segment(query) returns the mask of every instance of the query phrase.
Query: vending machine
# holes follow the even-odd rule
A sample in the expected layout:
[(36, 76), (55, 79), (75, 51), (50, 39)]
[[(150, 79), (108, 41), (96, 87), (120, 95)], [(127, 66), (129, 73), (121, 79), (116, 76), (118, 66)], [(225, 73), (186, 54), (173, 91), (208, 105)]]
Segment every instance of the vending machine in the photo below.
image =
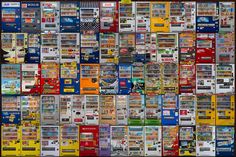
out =
[(79, 94), (80, 92), (80, 65), (75, 62), (64, 62), (66, 63), (61, 63), (60, 70), (60, 93), (63, 94)]
[(146, 126), (144, 127), (145, 135), (144, 133), (145, 139), (144, 137), (145, 141), (144, 139), (145, 145), (145, 156), (161, 156), (162, 154), (162, 127), (160, 126)]
[(57, 33), (42, 33), (41, 36), (41, 53), (40, 55), (41, 59), (41, 63), (48, 62), (57, 62), (58, 64), (60, 56), (59, 53), (60, 55), (59, 46), (59, 34)]
[(80, 10), (79, 3), (78, 1), (74, 2), (69, 2), (61, 1), (60, 4), (60, 31), (64, 33), (65, 32), (79, 32), (80, 28)]
[(70, 62), (74, 62), (79, 63), (80, 61), (80, 34), (78, 33), (60, 33), (60, 41), (59, 39), (60, 45), (60, 63)]
[(35, 126), (31, 125), (33, 126), (20, 126), (21, 138), (20, 142), (21, 146), (21, 156), (30, 156), (35, 157), (40, 156), (40, 131), (39, 126)]
[(95, 125), (96, 126), (91, 125), (89, 126), (80, 126), (80, 140), (79, 144), (80, 152), (79, 151), (80, 156), (98, 156), (99, 154), (99, 126)]
[(80, 67), (80, 94), (99, 94), (99, 76), (100, 68), (99, 64), (81, 64)]
[(128, 156), (144, 156), (144, 150), (145, 152), (144, 145), (144, 127), (142, 126), (129, 126), (128, 129)]
[(80, 63), (99, 63), (99, 33), (95, 33), (95, 31), (91, 30), (81, 31), (81, 38), (80, 59)]
[(1, 101), (2, 99), (1, 110), (1, 124), (5, 125), (12, 124), (18, 124), (18, 126), (21, 122), (21, 117), (20, 100), (20, 96), (2, 96)]
[(119, 47), (118, 40), (118, 33), (100, 33), (100, 63), (109, 63), (118, 64), (118, 56), (119, 50), (118, 45)]
[(234, 146), (235, 142), (234, 138), (235, 134), (235, 131), (234, 127), (224, 126), (216, 126), (216, 156), (224, 157), (227, 156), (234, 156)]
[(116, 95), (116, 125), (127, 125), (128, 115), (128, 105), (129, 101), (128, 103), (128, 97), (130, 96), (126, 95)]
[(197, 94), (202, 93), (215, 93), (215, 64), (196, 64), (196, 92)]
[(156, 42), (156, 33), (146, 33), (142, 32), (140, 33), (136, 33), (136, 50), (134, 56), (133, 54), (134, 60), (134, 62), (141, 62), (145, 63), (156, 62), (157, 51)]
[(215, 126), (197, 126), (196, 129), (196, 155), (199, 156), (215, 156), (215, 152), (216, 150), (215, 148), (216, 144), (215, 133)]
[(145, 117), (145, 125), (161, 125), (161, 109), (162, 101), (162, 97), (161, 95), (147, 94), (145, 100), (146, 100)]
[(119, 32), (135, 32), (135, 16), (136, 18), (135, 9), (135, 2), (127, 3), (128, 4), (119, 2)]
[(216, 123), (217, 127), (218, 125), (229, 126), (233, 126), (235, 123), (235, 96), (231, 94), (220, 94), (216, 95)]
[(71, 110), (72, 113), (71, 114), (72, 124), (83, 125), (85, 124), (85, 97), (84, 95), (73, 95), (73, 100)]
[(133, 93), (137, 93), (144, 94), (145, 92), (145, 72), (144, 70), (145, 68), (143, 63), (136, 62), (132, 64), (132, 91)]
[(111, 156), (128, 156), (128, 126), (111, 126)]
[(118, 92), (118, 66), (114, 64), (110, 63), (104, 63), (100, 64), (100, 94), (117, 94)]
[(60, 116), (59, 116), (60, 118), (60, 124), (71, 124), (72, 122), (72, 111), (73, 99), (73, 95), (60, 95), (59, 98), (60, 99), (59, 101), (60, 105), (59, 106), (60, 110), (59, 108)]
[(21, 67), (21, 92), (24, 94), (40, 94), (41, 92), (41, 83), (40, 85), (41, 71), (40, 64), (22, 64)]
[(81, 1), (80, 4), (80, 31), (87, 31), (92, 30), (96, 32), (99, 32), (100, 25), (99, 18), (99, 1), (91, 1), (85, 2)]
[(235, 2), (219, 2), (219, 31), (227, 31), (232, 32), (234, 31), (235, 15), (235, 11), (234, 13), (235, 7)]
[(176, 33), (157, 33), (157, 62), (160, 63), (178, 62), (178, 34)]
[(40, 152), (41, 152), (40, 156), (59, 156), (60, 153), (59, 148), (59, 140), (60, 136), (59, 135), (59, 126), (41, 126), (40, 130), (41, 130), (41, 148)]
[(83, 95), (60, 95), (60, 124), (71, 124), (84, 125), (85, 119), (85, 110), (84, 112), (85, 106), (85, 96)]
[(233, 32), (220, 32), (216, 34), (216, 63), (220, 64), (223, 63), (230, 64), (234, 64), (235, 62), (235, 44), (234, 46), (235, 40), (235, 33)]
[(22, 2), (21, 5), (21, 30), (22, 32), (31, 33), (40, 33), (41, 31), (41, 17), (40, 6), (40, 2)]
[(118, 2), (100, 2), (100, 32), (118, 32), (118, 24), (119, 20), (118, 18), (119, 14), (118, 9)]
[(187, 62), (189, 63), (181, 64), (179, 66), (179, 92), (180, 94), (185, 93), (195, 93), (196, 91), (196, 70), (195, 63), (193, 62)]
[(59, 32), (60, 28), (59, 29), (60, 25), (60, 2), (41, 2), (41, 31), (44, 32)]
[(196, 42), (196, 63), (215, 63), (215, 59), (216, 43), (216, 37), (215, 33), (197, 33)]
[(179, 108), (178, 95), (176, 95), (173, 93), (167, 93), (169, 94), (162, 95), (162, 102), (161, 115), (162, 125), (178, 125), (179, 123)]
[(169, 32), (170, 30), (170, 21), (169, 17), (170, 13), (170, 2), (151, 2), (151, 32)]
[(235, 71), (234, 69), (235, 65), (233, 64), (216, 64), (216, 93), (234, 93), (235, 91), (235, 78), (234, 80), (235, 75)]
[(179, 136), (178, 138), (179, 131), (179, 127), (177, 126), (163, 126), (162, 129), (162, 156), (178, 156), (179, 154)]
[(140, 1), (142, 2), (137, 1), (136, 4), (135, 9), (136, 7), (136, 32), (150, 32), (150, 2)]
[(130, 93), (131, 91), (132, 84), (131, 80), (132, 70), (132, 65), (128, 64), (119, 64), (119, 75), (118, 77), (119, 81), (118, 94), (123, 94), (125, 95)]
[(60, 127), (60, 156), (79, 156), (79, 126), (71, 124), (65, 124), (61, 126)]
[(5, 62), (13, 64), (19, 63), (23, 63), (25, 62), (25, 58), (27, 50), (27, 34), (25, 33), (2, 33), (1, 35), (2, 47), (1, 47), (4, 52), (3, 53), (3, 58), (4, 62)]
[(191, 126), (195, 125), (196, 115), (196, 96), (192, 94), (188, 93), (184, 93), (184, 94), (179, 95), (179, 125), (184, 126), (182, 125), (187, 126), (185, 125), (190, 126)]
[(99, 95), (85, 95), (85, 125), (98, 125), (99, 123)]
[(17, 156), (21, 156), (21, 138), (20, 129), (18, 125), (12, 124), (10, 125), (2, 125), (1, 128), (1, 156)]
[(147, 63), (145, 66), (145, 93), (148, 94), (161, 94), (162, 86), (162, 68), (161, 64), (157, 63)]
[(2, 16), (1, 20), (2, 32), (20, 32), (21, 30), (21, 2), (2, 2), (1, 5), (1, 16)]
[(20, 94), (21, 90), (21, 81), (20, 77), (21, 69), (21, 65), (19, 64), (2, 64), (1, 67), (1, 94), (6, 95), (12, 95)]
[(40, 99), (41, 101), (40, 105), (41, 105), (40, 109), (41, 117), (41, 125), (58, 125), (59, 123), (59, 95), (41, 95)]
[(193, 62), (193, 63), (195, 62), (196, 48), (196, 33), (194, 32), (183, 32), (179, 33), (179, 63), (181, 64), (185, 64), (189, 62)]
[(28, 46), (26, 50), (25, 59), (25, 63), (40, 63), (40, 55), (41, 49), (40, 51), (41, 44), (40, 46), (41, 40), (41, 34), (28, 34), (28, 42), (27, 40), (28, 45), (26, 46)]
[(103, 125), (100, 125), (99, 130), (99, 156), (110, 156), (111, 154), (111, 141), (110, 126), (106, 124), (105, 125), (101, 124)]
[(197, 99), (196, 116), (196, 124), (199, 125), (215, 125), (215, 110), (216, 108), (215, 95), (197, 95)]
[(174, 32), (189, 31), (195, 31), (195, 27), (196, 23), (195, 22), (196, 2), (170, 2), (170, 32)]
[(100, 95), (99, 102), (99, 124), (103, 124), (116, 125), (116, 104), (115, 95)]
[(178, 94), (179, 92), (179, 88), (178, 84), (179, 86), (178, 80), (179, 82), (178, 69), (178, 64), (176, 63), (163, 63), (162, 66), (163, 66), (162, 69), (162, 73), (160, 73), (164, 76), (161, 77), (162, 81), (162, 92), (160, 93), (164, 94), (169, 93), (174, 93)]
[(196, 28), (197, 32), (203, 32), (214, 33), (218, 33), (219, 29), (219, 2), (198, 2), (197, 5), (196, 23)]
[(41, 66), (41, 89), (42, 89), (41, 93), (44, 94), (59, 94), (60, 92), (59, 72), (59, 64), (54, 62), (49, 62), (51, 63), (42, 63)]
[(119, 63), (126, 63), (130, 64), (132, 63), (134, 59), (133, 58), (133, 54), (135, 54), (135, 34), (133, 33), (120, 33), (119, 36)]
[(179, 129), (179, 156), (196, 156), (196, 134), (195, 132), (196, 130), (195, 126), (180, 126)]
[(128, 114), (128, 125), (136, 125), (134, 126), (144, 125), (145, 113), (144, 115), (145, 111), (144, 113), (145, 107), (145, 96), (138, 93), (130, 93), (129, 99)]
[(39, 126), (40, 124), (40, 97), (38, 96), (22, 96), (20, 97), (21, 111), (21, 122), (22, 126)]

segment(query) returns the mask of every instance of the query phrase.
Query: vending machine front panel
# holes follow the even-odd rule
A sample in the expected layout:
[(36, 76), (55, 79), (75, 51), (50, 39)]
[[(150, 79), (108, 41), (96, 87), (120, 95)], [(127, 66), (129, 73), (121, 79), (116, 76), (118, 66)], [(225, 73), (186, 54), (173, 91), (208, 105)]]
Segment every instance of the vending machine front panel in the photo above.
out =
[(195, 156), (196, 154), (196, 130), (195, 126), (180, 126), (179, 131), (179, 156)]
[(80, 11), (79, 2), (60, 2), (60, 31), (63, 32), (79, 32), (80, 28)]
[(42, 89), (41, 93), (44, 94), (59, 94), (60, 92), (59, 74), (59, 64), (54, 62), (49, 62), (51, 63), (42, 63), (41, 66), (41, 89)]
[(59, 124), (59, 96), (57, 95), (41, 95), (41, 125), (54, 125)]
[(103, 124), (116, 125), (116, 106), (115, 95), (100, 95), (99, 102), (100, 100), (99, 105), (99, 113), (100, 111), (99, 118), (99, 124)]
[(197, 5), (196, 23), (196, 28), (197, 32), (201, 32), (216, 33), (219, 31), (219, 2), (198, 2)]
[(129, 104), (128, 99), (129, 96), (127, 95), (116, 95), (116, 120), (117, 120), (116, 124), (119, 125), (127, 125), (128, 115), (128, 102)]
[(128, 155), (131, 156), (144, 156), (144, 127), (142, 126), (129, 126), (128, 129)]
[(59, 32), (60, 28), (60, 16), (60, 2), (41, 2), (41, 31), (44, 32)]
[(145, 156), (161, 156), (162, 154), (162, 127), (160, 126), (146, 126), (144, 127), (145, 129)]
[(235, 2), (219, 2), (219, 31), (225, 31), (232, 32), (234, 31), (235, 15)]
[(22, 126), (20, 127), (21, 131), (21, 156), (40, 156), (40, 131), (39, 126)]
[(41, 130), (41, 148), (40, 152), (41, 152), (40, 156), (59, 156), (59, 137), (60, 139), (59, 132), (59, 126), (41, 126), (40, 130)]
[(235, 62), (235, 45), (235, 33), (233, 32), (220, 32), (216, 34), (216, 63), (220, 64), (223, 63), (230, 64), (234, 64)]
[(179, 127), (177, 126), (163, 126), (162, 129), (162, 156), (178, 156), (179, 154), (179, 136), (178, 138), (179, 131)]
[(215, 125), (215, 95), (197, 95), (197, 99), (196, 116), (196, 124), (199, 125)]
[(21, 132), (19, 126), (15, 125), (10, 125), (8, 126), (1, 126), (1, 156), (21, 156)]
[(145, 100), (146, 98), (145, 119), (145, 125), (161, 125), (161, 111), (162, 99), (161, 95), (157, 95), (147, 94)]
[(234, 138), (235, 134), (235, 131), (234, 127), (224, 126), (216, 126), (216, 155), (221, 157), (230, 156), (234, 156), (234, 146), (235, 142)]
[(126, 126), (111, 126), (111, 156), (128, 156), (128, 127)]
[(41, 69), (39, 64), (22, 64), (21, 67), (21, 77), (22, 83), (21, 81), (22, 87), (21, 85), (21, 90), (23, 94), (32, 94), (32, 95), (36, 94), (40, 94), (41, 92), (41, 85), (40, 81), (41, 75)]
[(130, 97), (129, 95), (129, 99), (128, 114), (129, 114), (128, 117), (128, 125), (135, 125), (135, 126), (139, 125), (143, 125), (144, 123), (144, 118), (145, 102), (145, 96), (143, 95), (138, 94), (140, 93), (131, 93)]
[(118, 2), (100, 2), (100, 32), (118, 32), (118, 24), (119, 20), (118, 18), (119, 14), (118, 9)]
[(80, 142), (79, 144), (80, 148), (80, 156), (98, 156), (99, 154), (99, 126), (95, 126), (92, 125), (88, 126), (80, 126)]
[(215, 139), (215, 126), (197, 126), (196, 129), (196, 155), (199, 156), (215, 156), (215, 148), (216, 144)]
[(1, 24), (3, 33), (4, 32), (20, 32), (21, 30), (21, 2), (2, 2), (1, 5), (1, 13), (2, 19)]
[(135, 2), (132, 2), (128, 4), (125, 4), (120, 2), (119, 5), (119, 32), (135, 32), (135, 16), (136, 18), (135, 13)]
[(111, 154), (111, 139), (110, 128), (112, 128), (108, 125), (107, 124), (103, 125), (100, 125), (99, 130), (99, 156), (110, 156)]
[(3, 95), (13, 95), (20, 94), (21, 90), (21, 78), (20, 80), (21, 65), (19, 64), (2, 64), (1, 67), (1, 91)]
[(21, 106), (21, 122), (22, 126), (39, 126), (40, 124), (40, 97), (38, 96), (21, 96), (21, 102), (20, 100)]
[(61, 126), (60, 127), (60, 156), (79, 156), (79, 126), (71, 124), (65, 124)]
[(99, 95), (86, 95), (85, 98), (85, 103), (86, 101), (85, 108), (85, 125), (98, 125), (99, 123)]
[(136, 32), (150, 32), (150, 2), (144, 2), (140, 1), (142, 2), (136, 2)]
[(80, 67), (80, 94), (99, 94), (99, 76), (100, 68), (99, 64), (81, 64)]
[(63, 94), (79, 94), (80, 92), (80, 68), (79, 64), (76, 64), (76, 62), (65, 62), (67, 63), (62, 63), (60, 67), (60, 93)]
[(21, 23), (22, 29), (21, 27), (22, 32), (31, 33), (40, 33), (41, 31), (41, 25), (40, 21), (41, 17), (40, 6), (40, 2), (22, 2), (21, 5)]
[(235, 122), (235, 104), (235, 96), (230, 94), (218, 94), (220, 95), (216, 95), (216, 125), (219, 126), (219, 125), (226, 126), (233, 126)]
[(3, 125), (14, 124), (18, 124), (18, 126), (21, 122), (21, 118), (20, 101), (20, 96), (3, 96), (2, 98), (2, 102), (1, 107), (2, 105), (1, 118), (1, 122)]

